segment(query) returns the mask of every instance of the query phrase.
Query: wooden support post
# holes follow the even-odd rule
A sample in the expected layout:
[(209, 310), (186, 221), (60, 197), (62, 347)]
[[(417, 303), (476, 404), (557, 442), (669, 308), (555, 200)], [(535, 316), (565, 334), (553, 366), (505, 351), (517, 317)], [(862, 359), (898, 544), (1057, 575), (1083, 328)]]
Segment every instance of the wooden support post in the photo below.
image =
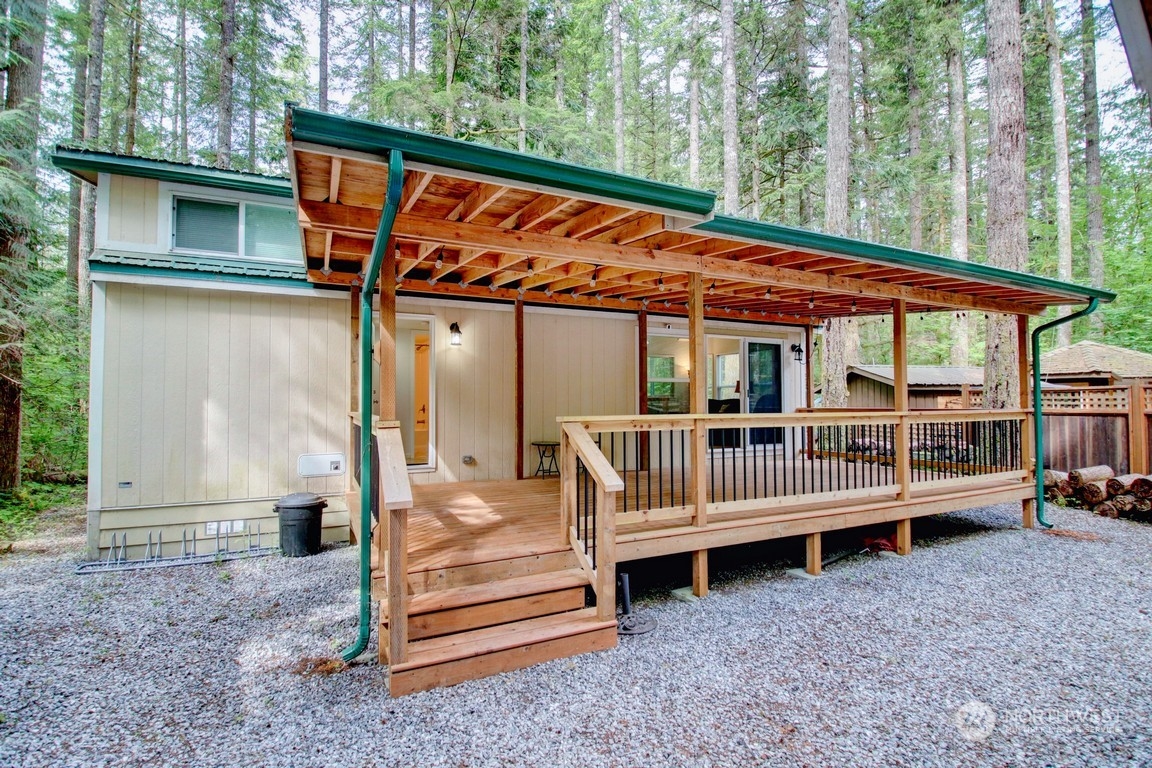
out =
[(575, 526), (577, 502), (577, 457), (576, 452), (572, 447), (567, 432), (561, 427), (560, 436), (561, 499), (561, 545), (568, 545), (572, 544), (570, 534), (571, 526)]
[(805, 372), (805, 407), (810, 408), (814, 407), (814, 388), (813, 373), (814, 369), (815, 335), (811, 326), (805, 327), (805, 352), (808, 363)]
[(806, 539), (806, 571), (809, 575), (818, 576), (821, 574), (822, 566), (822, 551), (821, 532), (807, 534)]
[(600, 512), (600, 522), (597, 532), (597, 555), (596, 574), (597, 618), (602, 621), (610, 621), (616, 618), (616, 609), (615, 585), (616, 581), (616, 557), (615, 553), (616, 533), (616, 492), (606, 492), (597, 482), (596, 487), (597, 507)]
[(350, 300), (350, 335), (351, 343), (349, 387), (349, 412), (358, 412), (360, 404), (359, 379), (360, 333), (360, 312), (361, 290), (359, 286), (353, 286), (349, 292)]
[(515, 331), (515, 403), (516, 456), (515, 471), (518, 479), (525, 479), (524, 397), (525, 393), (524, 370), (524, 305), (522, 299), (517, 299), (515, 303), (514, 315)]
[(1140, 384), (1132, 384), (1129, 388), (1129, 412), (1128, 423), (1129, 445), (1129, 473), (1147, 475), (1149, 471), (1147, 418), (1145, 414), (1144, 403), (1144, 386)]
[(381, 421), (392, 421), (397, 418), (396, 395), (396, 246), (394, 239), (390, 239), (385, 251), (378, 283), (380, 287), (380, 313), (381, 321), (380, 356), (380, 410), (378, 415)]
[[(648, 314), (645, 308), (638, 312), (637, 322), (638, 336), (638, 414), (643, 415), (648, 413), (647, 395), (648, 391)], [(646, 471), (649, 469), (649, 463), (650, 432), (644, 431), (639, 435), (640, 448), (638, 460), (639, 469)]]
[(388, 522), (387, 593), (389, 629), (389, 664), (401, 664), (407, 660), (408, 635), (407, 594), (408, 551), (407, 542), (407, 528), (408, 510), (404, 509), (388, 510)]
[[(1017, 315), (1017, 350), (1020, 397), (1020, 408), (1029, 411), (1032, 407), (1031, 394), (1032, 390), (1028, 355), (1029, 341), (1028, 315)], [(1033, 426), (1035, 414), (1023, 418), (1021, 426), (1021, 468), (1027, 473), (1023, 481), (1035, 488), (1035, 473), (1043, 470), (1043, 458), (1035, 455)], [(1035, 498), (1022, 499), (1022, 523), (1024, 528), (1033, 528), (1034, 522)]]
[(709, 591), (708, 564), (708, 550), (697, 550), (692, 553), (692, 584), (693, 594), (697, 597), (706, 597)]
[[(698, 416), (707, 413), (706, 383), (706, 372), (707, 360), (704, 333), (704, 293), (702, 276), (698, 273), (690, 273), (688, 283), (688, 307), (690, 362), (690, 411)], [(707, 527), (707, 492), (705, 467), (707, 460), (707, 429), (705, 420), (695, 419), (692, 437), (692, 481), (694, 492), (694, 507), (693, 524), (698, 527)], [(698, 597), (704, 597), (708, 591), (708, 563), (707, 550), (693, 551), (692, 567), (693, 577), (693, 593)]]
[(904, 556), (911, 554), (912, 548), (912, 542), (911, 519), (897, 520), (897, 554)]
[[(897, 414), (906, 413), (909, 409), (907, 362), (907, 330), (906, 303), (902, 300), (895, 300), (893, 305), (894, 410)], [(900, 485), (899, 498), (902, 502), (911, 500), (912, 468), (910, 445), (910, 434), (911, 424), (907, 415), (900, 416), (895, 431), (895, 455), (896, 483)]]

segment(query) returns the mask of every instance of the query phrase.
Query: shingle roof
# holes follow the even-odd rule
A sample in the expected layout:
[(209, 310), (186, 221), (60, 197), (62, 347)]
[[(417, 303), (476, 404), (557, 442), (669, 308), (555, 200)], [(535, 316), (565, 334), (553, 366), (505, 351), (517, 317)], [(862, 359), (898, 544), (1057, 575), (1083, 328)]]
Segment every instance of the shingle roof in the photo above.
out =
[(1084, 340), (1067, 347), (1051, 350), (1041, 355), (1041, 370), (1044, 375), (1060, 375), (1109, 373), (1121, 378), (1152, 378), (1152, 354), (1092, 341)]
[[(965, 384), (973, 386), (983, 385), (984, 369), (980, 367), (930, 366), (908, 366), (908, 385), (913, 386), (958, 387)], [(894, 365), (860, 365), (848, 367), (848, 373), (853, 372), (888, 383), (894, 383)]]

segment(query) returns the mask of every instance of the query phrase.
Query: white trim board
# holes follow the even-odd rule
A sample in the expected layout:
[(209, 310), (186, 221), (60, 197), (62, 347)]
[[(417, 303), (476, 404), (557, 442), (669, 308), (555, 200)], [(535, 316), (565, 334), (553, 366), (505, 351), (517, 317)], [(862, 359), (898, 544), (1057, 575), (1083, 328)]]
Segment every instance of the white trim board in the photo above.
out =
[(317, 298), (348, 300), (349, 295), (347, 291), (335, 290), (324, 290), (303, 286), (297, 288), (275, 285), (263, 285), (247, 282), (232, 281), (227, 279), (200, 279), (92, 271), (91, 278), (94, 285), (98, 283), (120, 283), (177, 287), (252, 293), (301, 296)]

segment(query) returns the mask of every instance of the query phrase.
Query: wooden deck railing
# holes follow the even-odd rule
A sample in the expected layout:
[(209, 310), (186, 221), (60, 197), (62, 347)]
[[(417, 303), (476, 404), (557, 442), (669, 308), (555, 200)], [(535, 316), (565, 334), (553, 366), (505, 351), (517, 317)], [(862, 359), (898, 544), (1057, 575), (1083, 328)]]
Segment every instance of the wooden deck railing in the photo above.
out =
[(413, 503), (400, 427), (398, 422), (379, 422), (376, 433), (379, 456), (379, 507), (382, 516), (378, 523), (378, 560), (385, 578), (385, 599), (388, 622), (388, 638), (380, 638), (382, 649), (386, 648), (389, 664), (400, 664), (407, 660), (408, 644), (408, 519)]
[[(589, 438), (603, 460), (623, 478), (616, 524), (647, 529), (683, 525), (706, 526), (708, 521), (740, 518), (790, 507), (847, 502), (856, 499), (883, 497), (906, 500), (915, 492), (951, 489), (993, 481), (1026, 482), (1031, 468), (1027, 428), (1028, 411), (911, 412), (876, 411), (823, 413), (597, 417), (564, 420), (564, 430)], [(575, 469), (567, 465), (561, 475), (577, 477)]]
[(561, 475), (562, 538), (571, 545), (595, 592), (598, 618), (607, 622), (615, 618), (615, 583), (616, 495), (625, 488), (623, 481), (584, 427), (577, 423), (565, 423), (562, 430), (560, 452), (562, 466)]

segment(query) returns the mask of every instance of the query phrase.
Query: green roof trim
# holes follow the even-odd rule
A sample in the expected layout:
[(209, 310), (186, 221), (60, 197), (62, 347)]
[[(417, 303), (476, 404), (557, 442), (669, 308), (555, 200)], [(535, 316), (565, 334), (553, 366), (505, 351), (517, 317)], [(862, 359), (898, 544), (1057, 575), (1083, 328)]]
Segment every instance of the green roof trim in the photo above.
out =
[(278, 264), (237, 259), (178, 255), (166, 255), (117, 251), (96, 251), (90, 259), (90, 268), (93, 273), (111, 273), (144, 276), (184, 278), (212, 282), (224, 282), (294, 288), (305, 288), (316, 287), (307, 280), (307, 272), (302, 265)]
[(1095, 298), (1109, 303), (1117, 297), (1114, 292), (1075, 284), (978, 263), (962, 261), (947, 257), (796, 228), (725, 216), (717, 216), (713, 219), (694, 226), (690, 229), (710, 234), (733, 237), (813, 251), (820, 251), (897, 267), (909, 267), (962, 278), (999, 284), (1045, 293), (1062, 295), (1087, 300)]
[(260, 194), (290, 199), (293, 195), (291, 182), (286, 178), (211, 168), (197, 165), (58, 146), (50, 158), (54, 166), (94, 183), (96, 175), (101, 172), (119, 175), (146, 178)]
[(290, 104), (287, 111), (291, 140), (375, 154), (381, 154), (394, 149), (402, 152), (407, 163), (413, 162), (561, 189), (576, 196), (587, 195), (617, 199), (641, 206), (672, 211), (704, 219), (712, 215), (716, 198), (715, 193), (702, 191), (581, 166), (474, 143), (307, 109)]

